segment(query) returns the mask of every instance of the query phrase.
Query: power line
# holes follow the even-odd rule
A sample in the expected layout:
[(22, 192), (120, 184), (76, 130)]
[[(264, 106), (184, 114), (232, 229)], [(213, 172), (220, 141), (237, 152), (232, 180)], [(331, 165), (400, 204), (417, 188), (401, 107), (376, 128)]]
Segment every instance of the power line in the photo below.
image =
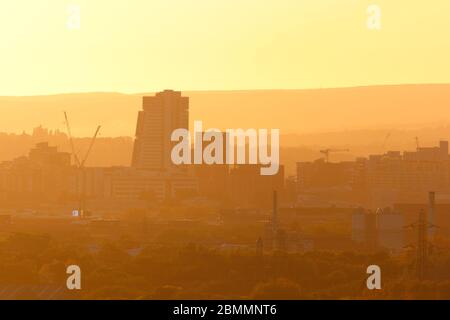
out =
[(417, 226), (418, 234), (418, 238), (416, 254), (416, 270), (418, 280), (424, 280), (426, 273), (428, 248), (427, 247), (427, 229), (428, 224), (425, 215), (425, 211), (422, 209), (419, 214), (419, 220)]

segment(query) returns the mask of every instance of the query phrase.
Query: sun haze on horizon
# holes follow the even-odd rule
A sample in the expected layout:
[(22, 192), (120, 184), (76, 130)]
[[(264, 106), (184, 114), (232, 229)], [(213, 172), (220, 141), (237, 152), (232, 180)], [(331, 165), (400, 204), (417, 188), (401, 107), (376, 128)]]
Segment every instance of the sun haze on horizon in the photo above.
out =
[[(60, 1), (55, 0), (7, 0), (0, 3), (1, 69), (0, 95), (36, 95), (73, 92), (114, 91), (129, 93), (158, 91), (167, 88), (182, 90), (221, 90), (310, 88), (415, 83), (450, 83), (450, 20), (446, 18), (450, 8), (448, 0), (436, 0), (431, 3), (421, 0), (406, 1), (328, 0), (272, 0), (268, 1), (244, 0), (240, 1), (136, 0), (123, 1), (87, 0)], [(381, 8), (381, 30), (367, 29), (368, 6), (375, 3)], [(80, 28), (70, 29), (67, 25), (74, 6), (80, 10)]]

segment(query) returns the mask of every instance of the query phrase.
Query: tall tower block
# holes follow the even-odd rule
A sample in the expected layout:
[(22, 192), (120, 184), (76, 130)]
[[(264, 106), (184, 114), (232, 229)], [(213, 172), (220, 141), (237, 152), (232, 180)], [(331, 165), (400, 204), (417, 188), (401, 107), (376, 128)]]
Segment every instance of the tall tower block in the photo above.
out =
[(157, 171), (169, 171), (175, 167), (171, 160), (171, 152), (173, 145), (177, 142), (171, 142), (170, 136), (174, 130), (180, 128), (189, 129), (189, 97), (182, 97), (181, 92), (166, 90), (153, 96), (147, 96), (143, 97), (143, 110), (139, 111), (136, 130), (136, 134), (133, 151), (132, 164), (133, 168)]

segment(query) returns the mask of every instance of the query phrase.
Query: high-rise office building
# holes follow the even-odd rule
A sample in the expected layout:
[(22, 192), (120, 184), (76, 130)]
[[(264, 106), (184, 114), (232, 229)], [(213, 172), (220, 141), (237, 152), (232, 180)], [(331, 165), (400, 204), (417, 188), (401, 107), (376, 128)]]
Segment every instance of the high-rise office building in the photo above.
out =
[(182, 128), (188, 129), (189, 125), (189, 120), (188, 116), (189, 108), (189, 97), (181, 97), (181, 92), (166, 90), (153, 96), (149, 96), (143, 97), (143, 110), (139, 111), (134, 146), (132, 162), (132, 166), (137, 169), (142, 169), (158, 171), (168, 171), (176, 166), (171, 162), (171, 152), (173, 145), (177, 142), (171, 142), (170, 136), (175, 129)]

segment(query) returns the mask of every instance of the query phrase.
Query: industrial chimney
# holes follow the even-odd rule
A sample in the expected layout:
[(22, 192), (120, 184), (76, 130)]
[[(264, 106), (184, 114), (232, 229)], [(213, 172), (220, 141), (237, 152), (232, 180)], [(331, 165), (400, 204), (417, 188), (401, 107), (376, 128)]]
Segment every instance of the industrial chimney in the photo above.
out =
[(273, 191), (273, 204), (272, 221), (272, 228), (275, 235), (276, 233), (278, 228), (278, 224), (277, 199), (277, 191)]
[(428, 236), (431, 238), (433, 236), (434, 232), (434, 228), (435, 210), (435, 192), (429, 192), (429, 207), (428, 220), (429, 226), (427, 226), (428, 228)]

